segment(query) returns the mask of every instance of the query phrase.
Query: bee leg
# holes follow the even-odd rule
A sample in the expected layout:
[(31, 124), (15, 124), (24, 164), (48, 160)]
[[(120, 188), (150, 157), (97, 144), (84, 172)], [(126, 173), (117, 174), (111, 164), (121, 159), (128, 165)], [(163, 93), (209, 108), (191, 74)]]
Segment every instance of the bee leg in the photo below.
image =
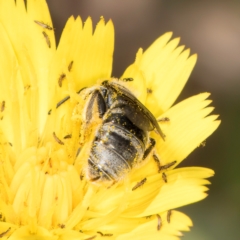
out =
[(92, 118), (93, 109), (95, 100), (97, 101), (98, 112), (99, 114), (99, 118), (102, 118), (106, 111), (106, 104), (104, 99), (99, 90), (95, 90), (92, 94), (92, 95), (89, 101), (88, 107), (86, 113), (86, 121), (89, 122)]
[(97, 104), (98, 108), (99, 118), (103, 118), (103, 116), (107, 110), (106, 104), (104, 98), (100, 92), (98, 92), (97, 99)]

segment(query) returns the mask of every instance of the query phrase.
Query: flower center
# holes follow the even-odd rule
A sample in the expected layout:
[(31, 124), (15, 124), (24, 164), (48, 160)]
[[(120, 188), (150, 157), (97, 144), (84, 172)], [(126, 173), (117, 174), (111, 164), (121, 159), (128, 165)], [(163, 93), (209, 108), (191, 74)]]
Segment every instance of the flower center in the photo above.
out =
[(51, 227), (57, 227), (63, 225), (71, 213), (73, 208), (76, 206), (78, 197), (76, 191), (80, 184), (80, 178), (78, 173), (73, 165), (68, 163), (68, 155), (65, 148), (54, 149), (54, 142), (48, 142), (45, 146), (38, 148), (34, 147), (26, 149), (19, 157), (15, 165), (15, 173), (10, 186), (12, 197), (10, 201), (12, 205), (12, 213), (17, 216), (14, 220), (15, 224), (23, 225), (27, 224), (34, 219), (38, 222), (38, 224), (47, 228)]

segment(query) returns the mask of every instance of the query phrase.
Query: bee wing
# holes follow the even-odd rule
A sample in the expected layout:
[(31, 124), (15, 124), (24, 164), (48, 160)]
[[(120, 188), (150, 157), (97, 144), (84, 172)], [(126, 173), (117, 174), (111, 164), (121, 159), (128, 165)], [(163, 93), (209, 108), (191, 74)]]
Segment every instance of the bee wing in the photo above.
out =
[(164, 134), (160, 128), (158, 123), (156, 119), (150, 111), (129, 91), (124, 87), (119, 84), (118, 84), (114, 82), (109, 83), (109, 82), (103, 84), (107, 85), (112, 88), (116, 91), (118, 92), (129, 100), (132, 104), (136, 106), (136, 110), (138, 108), (142, 112), (143, 112), (150, 121), (154, 127), (155, 127), (157, 131), (163, 139), (163, 140), (165, 139), (165, 135)]

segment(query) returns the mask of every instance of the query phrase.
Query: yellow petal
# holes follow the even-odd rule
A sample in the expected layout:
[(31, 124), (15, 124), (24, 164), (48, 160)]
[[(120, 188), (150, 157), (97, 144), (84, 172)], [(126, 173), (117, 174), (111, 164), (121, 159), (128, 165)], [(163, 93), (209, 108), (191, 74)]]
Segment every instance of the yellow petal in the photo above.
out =
[[(143, 77), (144, 75), (145, 83), (145, 93), (147, 90), (148, 93), (145, 105), (155, 116), (159, 115), (166, 111), (174, 102), (182, 90), (196, 62), (196, 55), (189, 57), (189, 50), (183, 51), (184, 47), (183, 46), (177, 47), (180, 39), (174, 39), (169, 41), (173, 33), (170, 32), (165, 34), (156, 40), (143, 54), (140, 60), (134, 62), (134, 64), (130, 66), (138, 69), (138, 71), (131, 71), (128, 69), (124, 72), (123, 76), (133, 77), (137, 81), (139, 81), (139, 71)], [(136, 91), (142, 91), (141, 86), (140, 89)]]
[[(39, 27), (29, 16), (22, 1), (18, 1), (16, 7), (14, 1), (0, 1), (1, 35), (1, 51), (6, 46), (4, 57), (1, 61), (1, 66), (8, 65), (7, 69), (12, 71), (4, 71), (4, 76), (1, 77), (1, 89), (5, 90), (1, 96), (6, 102), (6, 120), (11, 119), (10, 121), (6, 121), (3, 130), (6, 135), (15, 148), (20, 150), (21, 148), (26, 146), (26, 136), (38, 136), (38, 131), (42, 130), (43, 124), (38, 129), (38, 123), (46, 120), (46, 113), (48, 105), (48, 80), (49, 63), (52, 55), (55, 49), (47, 46), (46, 41)], [(24, 30), (22, 29), (24, 25)]]
[[(184, 51), (184, 46), (177, 47), (180, 39), (170, 40), (172, 34), (168, 33), (159, 38), (146, 52), (139, 50), (134, 63), (126, 69), (123, 77), (134, 78), (134, 82), (126, 82), (126, 86), (157, 116), (164, 112), (171, 121), (161, 125), (166, 137), (165, 143), (156, 133), (150, 133), (157, 141), (156, 150), (160, 158), (161, 166), (177, 159), (177, 163), (159, 173), (155, 162), (151, 160), (144, 167), (134, 170), (123, 181), (107, 188), (90, 183), (85, 176), (86, 171), (83, 157), (88, 157), (91, 136), (79, 155), (79, 140), (84, 134), (81, 120), (82, 113), (77, 106), (87, 104), (77, 92), (82, 88), (91, 86), (111, 77), (114, 42), (114, 32), (111, 20), (107, 23), (101, 18), (94, 33), (90, 17), (83, 24), (80, 18), (71, 17), (68, 21), (56, 50), (55, 45), (54, 31), (46, 0), (34, 0), (28, 1), (18, 0), (0, 0), (0, 65), (2, 69), (0, 75), (0, 162), (1, 197), (0, 202), (0, 236), (4, 239), (98, 239), (105, 237), (112, 239), (178, 239), (182, 231), (188, 231), (191, 222), (188, 217), (176, 211), (172, 211), (171, 221), (167, 221), (168, 210), (203, 199), (206, 195), (208, 181), (204, 179), (214, 174), (212, 170), (200, 168), (188, 168), (172, 169), (198, 145), (215, 130), (219, 123), (215, 121), (216, 116), (207, 116), (213, 109), (208, 106), (207, 94), (196, 96), (183, 102), (168, 110), (183, 87), (196, 61), (196, 56), (189, 57), (189, 50)], [(133, 188), (146, 177), (145, 183), (135, 189)], [(86, 132), (94, 136), (94, 128)], [(70, 99), (64, 102), (67, 95)], [(167, 175), (163, 178), (163, 171)]]
[(57, 240), (58, 238), (58, 236), (53, 236), (55, 235), (51, 233), (47, 230), (45, 228), (39, 227), (36, 228), (35, 231), (31, 231), (33, 230), (28, 227), (30, 226), (24, 226), (14, 230), (12, 235), (7, 239), (12, 240), (24, 239), (35, 240), (37, 239), (42, 240)]
[[(30, 21), (37, 25), (38, 25), (38, 29), (41, 33), (41, 35), (43, 31), (45, 31), (49, 37), (51, 45), (51, 48), (55, 49), (56, 47), (55, 39), (54, 30), (48, 6), (45, 0), (32, 0), (27, 2), (27, 10), (29, 19), (31, 19)], [(50, 27), (48, 28), (52, 28), (52, 30), (47, 29), (44, 25)], [(19, 0), (16, 2), (22, 2), (21, 0), (19, 1)], [(42, 22), (42, 26), (41, 24)]]
[[(57, 85), (58, 79), (61, 73), (63, 72), (67, 74), (69, 64), (73, 61), (72, 68), (69, 72), (71, 73), (70, 76), (74, 79), (76, 91), (79, 91), (81, 88), (93, 85), (99, 79), (109, 78), (112, 70), (112, 62), (114, 43), (114, 29), (111, 20), (105, 24), (103, 17), (97, 25), (93, 35), (92, 24), (91, 18), (87, 19), (83, 27), (79, 16), (75, 21), (72, 16), (67, 23), (62, 34), (55, 58), (52, 62), (52, 66), (53, 70), (52, 74), (54, 85)], [(57, 63), (54, 61), (57, 60)]]
[[(176, 240), (180, 239), (179, 236), (183, 236), (182, 235), (180, 231), (189, 231), (189, 226), (193, 226), (191, 220), (187, 216), (180, 212), (176, 211), (172, 211), (172, 214), (170, 223), (167, 222), (167, 214), (166, 212), (158, 215), (158, 217), (155, 215), (151, 216), (149, 221), (143, 224), (140, 224), (134, 228), (131, 232), (128, 232), (125, 234), (120, 235), (117, 239), (137, 239), (135, 240), (143, 239), (141, 240), (148, 239), (157, 239), (172, 240)], [(158, 226), (159, 223), (160, 225), (160, 230), (157, 230)], [(160, 219), (157, 218), (160, 217)]]
[(145, 75), (144, 74), (141, 70), (139, 66), (140, 61), (141, 63), (142, 57), (142, 49), (139, 49), (139, 51), (137, 53), (135, 62), (129, 66), (121, 77), (121, 79), (132, 77), (134, 80), (129, 82), (125, 82), (126, 86), (138, 99), (140, 101), (144, 104), (145, 104), (147, 96)]
[(162, 117), (167, 117), (171, 120), (167, 123), (161, 124), (161, 128), (166, 136), (166, 140), (164, 141), (158, 136), (155, 133), (153, 137), (157, 139), (157, 145), (156, 150), (159, 155), (160, 159), (162, 165), (176, 160), (178, 164), (184, 159), (196, 148), (209, 136), (216, 130), (220, 123), (220, 121), (216, 120), (218, 116), (214, 115), (207, 116), (212, 112), (213, 108), (211, 107), (206, 107), (212, 102), (205, 99), (210, 95), (207, 93), (203, 93), (187, 99), (176, 105), (166, 112)]
[(189, 167), (187, 168), (182, 168), (178, 169), (170, 170), (166, 172), (167, 178), (167, 183), (164, 182), (161, 174), (157, 174), (153, 176), (148, 177), (146, 182), (143, 187), (138, 189), (131, 194), (128, 200), (129, 202), (128, 208), (123, 214), (123, 216), (134, 217), (141, 217), (150, 215), (154, 214), (158, 212), (162, 212), (195, 202), (203, 199), (207, 196), (205, 192), (208, 188), (203, 185), (209, 184), (209, 181), (203, 179), (213, 175), (213, 171), (209, 169), (197, 167)]
[[(72, 114), (73, 108), (78, 102), (73, 100), (78, 98), (77, 92), (82, 88), (93, 85), (98, 79), (107, 79), (111, 76), (114, 41), (114, 34), (113, 25), (111, 21), (105, 24), (103, 17), (98, 24), (94, 33), (92, 33), (92, 23), (91, 18), (88, 18), (83, 27), (80, 17), (75, 20), (72, 16), (68, 21), (65, 27), (56, 53), (51, 62), (51, 71), (49, 76), (50, 88), (51, 93), (48, 110), (52, 109), (51, 118), (47, 124), (45, 129), (46, 135), (49, 130), (59, 132), (62, 126), (70, 126), (69, 120)], [(72, 101), (68, 101), (61, 106), (54, 116), (54, 112), (57, 104), (63, 99), (70, 95)], [(65, 125), (62, 121), (68, 121)], [(68, 127), (68, 131), (74, 128)]]

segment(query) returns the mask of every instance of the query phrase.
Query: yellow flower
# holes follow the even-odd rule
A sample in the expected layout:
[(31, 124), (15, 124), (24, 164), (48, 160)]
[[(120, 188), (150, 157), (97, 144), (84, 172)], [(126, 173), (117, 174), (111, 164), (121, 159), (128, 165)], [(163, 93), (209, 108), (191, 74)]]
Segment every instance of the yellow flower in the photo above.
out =
[[(198, 167), (174, 168), (218, 127), (219, 123), (216, 115), (209, 115), (214, 108), (209, 107), (208, 93), (203, 93), (192, 97), (172, 107), (174, 102), (184, 86), (196, 62), (196, 55), (189, 56), (189, 50), (184, 50), (183, 46), (178, 47), (179, 39), (170, 40), (172, 33), (167, 33), (158, 39), (144, 52), (140, 49), (133, 64), (127, 68), (121, 78), (133, 77), (134, 81), (125, 84), (154, 115), (158, 119), (166, 117), (171, 121), (160, 123), (162, 129), (167, 138), (164, 142), (156, 133), (150, 132), (157, 142), (155, 150), (159, 157), (162, 170), (159, 174), (157, 166), (152, 157), (144, 166), (132, 171), (127, 179), (109, 188), (89, 183), (84, 174), (86, 163), (88, 140), (79, 155), (79, 133), (81, 128), (80, 113), (75, 111), (79, 101), (78, 91), (84, 87), (90, 87), (102, 80), (111, 79), (112, 59), (114, 44), (114, 29), (111, 21), (106, 23), (101, 19), (92, 35), (92, 23), (90, 18), (83, 24), (80, 18), (69, 18), (57, 49), (55, 45), (54, 31), (46, 2), (42, 0), (27, 1), (27, 11), (23, 0), (0, 0), (0, 67), (0, 182), (1, 186), (0, 203), (0, 238), (5, 239), (98, 239), (105, 237), (109, 239), (179, 239), (182, 231), (188, 231), (192, 223), (186, 215), (173, 209), (198, 201), (206, 197), (207, 185), (210, 181), (204, 180), (214, 174), (212, 170)], [(62, 105), (56, 108), (56, 104)]]

